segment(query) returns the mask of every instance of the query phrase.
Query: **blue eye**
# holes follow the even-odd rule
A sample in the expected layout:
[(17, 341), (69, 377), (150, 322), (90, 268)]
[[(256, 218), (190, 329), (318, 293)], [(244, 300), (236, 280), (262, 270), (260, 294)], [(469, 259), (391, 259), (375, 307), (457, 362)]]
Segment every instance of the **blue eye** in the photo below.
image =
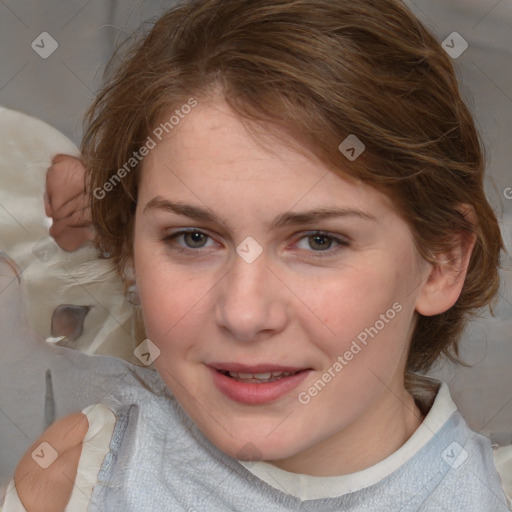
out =
[[(190, 230), (188, 231), (181, 231), (164, 238), (164, 242), (169, 245), (175, 248), (179, 251), (184, 251), (188, 250), (201, 249), (207, 247), (206, 242), (210, 237), (204, 233), (198, 230)], [(181, 238), (185, 243), (185, 245), (181, 244), (176, 248), (174, 241)]]
[[(308, 247), (299, 247), (300, 249), (314, 254), (315, 257), (331, 256), (340, 249), (349, 245), (347, 241), (333, 236), (327, 233), (317, 231), (308, 234), (300, 238), (296, 245), (298, 246), (301, 242), (306, 241)], [(164, 238), (163, 242), (172, 249), (181, 252), (199, 252), (198, 250), (212, 247), (212, 244), (207, 245), (209, 239), (213, 242), (210, 236), (199, 230), (194, 229), (184, 230), (172, 234)]]
[[(340, 249), (340, 246), (347, 246), (350, 244), (346, 241), (323, 232), (315, 232), (307, 235), (301, 238), (300, 241), (305, 240), (307, 241), (309, 247), (314, 250), (309, 252), (322, 253), (324, 254), (318, 254), (318, 256), (330, 255)], [(332, 249), (333, 241), (337, 245)]]

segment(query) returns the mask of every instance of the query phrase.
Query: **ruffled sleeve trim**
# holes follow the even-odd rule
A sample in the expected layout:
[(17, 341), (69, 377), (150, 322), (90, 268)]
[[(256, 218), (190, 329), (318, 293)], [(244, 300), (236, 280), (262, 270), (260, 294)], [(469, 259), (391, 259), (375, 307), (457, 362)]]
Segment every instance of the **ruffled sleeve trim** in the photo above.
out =
[(506, 496), (508, 508), (512, 511), (512, 445), (508, 445), (504, 446), (494, 446), (493, 449), (494, 460), (496, 468), (500, 476), (502, 483), (502, 487)]
[(18, 496), (14, 482), (12, 478), (7, 487), (4, 503), (0, 510), (3, 512), (27, 512), (20, 500), (19, 496)]
[(105, 457), (108, 453), (116, 420), (114, 413), (104, 404), (94, 404), (81, 411), (86, 415), (89, 423), (89, 428), (83, 442), (82, 450), (77, 470), (77, 475), (71, 496), (67, 506), (64, 512), (86, 512), (92, 496), (93, 489), (97, 482), (97, 477)]
[[(114, 413), (104, 404), (94, 404), (80, 411), (87, 416), (89, 427), (83, 441), (81, 454), (78, 465), (76, 478), (70, 499), (64, 512), (87, 512), (88, 506), (91, 500), (93, 489), (97, 482), (97, 477), (105, 457), (108, 453), (116, 420)], [(27, 512), (18, 495), (13, 479), (10, 480), (6, 491), (5, 500), (0, 512)]]

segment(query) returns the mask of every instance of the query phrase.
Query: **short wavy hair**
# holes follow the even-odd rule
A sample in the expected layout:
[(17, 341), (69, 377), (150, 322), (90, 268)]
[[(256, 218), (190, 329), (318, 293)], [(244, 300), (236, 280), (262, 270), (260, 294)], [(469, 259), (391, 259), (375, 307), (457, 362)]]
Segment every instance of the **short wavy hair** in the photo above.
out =
[[(434, 265), (437, 255), (450, 249), (454, 232), (474, 233), (476, 240), (461, 294), (452, 309), (434, 316), (418, 315), (410, 346), (405, 375), (428, 370), (441, 353), (458, 362), (458, 342), (467, 320), (483, 306), (492, 305), (499, 287), (500, 254), (504, 246), (495, 214), (485, 197), (483, 148), (472, 117), (461, 96), (452, 61), (436, 39), (399, 0), (204, 0), (183, 2), (163, 14), (146, 33), (124, 45), (116, 67), (111, 64), (107, 82), (86, 115), (82, 151), (88, 174), (92, 216), (100, 249), (108, 252), (121, 277), (132, 254), (134, 219), (141, 162), (101, 199), (93, 192), (103, 187), (145, 142), (164, 115), (185, 104), (191, 97), (201, 100), (220, 87), (228, 104), (244, 119), (271, 126), (320, 158), (332, 171), (361, 180), (392, 197), (396, 210), (410, 226), (419, 255)], [(350, 163), (337, 147), (350, 134), (354, 134), (367, 146), (362, 156)], [(473, 206), (477, 224), (470, 224), (458, 209), (462, 203)]]

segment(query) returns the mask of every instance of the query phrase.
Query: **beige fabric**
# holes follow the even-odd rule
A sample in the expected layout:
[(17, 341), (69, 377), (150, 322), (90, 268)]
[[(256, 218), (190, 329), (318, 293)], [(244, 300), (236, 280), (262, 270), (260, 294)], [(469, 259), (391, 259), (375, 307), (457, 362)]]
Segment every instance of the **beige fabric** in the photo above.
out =
[(102, 404), (96, 404), (85, 408), (82, 412), (87, 416), (89, 423), (89, 429), (84, 439), (81, 457), (80, 458), (75, 483), (70, 500), (66, 508), (66, 512), (86, 512), (92, 494), (93, 488), (96, 483), (99, 470), (108, 451), (114, 428), (116, 419), (112, 411), (106, 406)]
[[(96, 251), (91, 247), (83, 248), (73, 253), (67, 253), (54, 244), (45, 246), (51, 249), (50, 258), (45, 262), (34, 254), (41, 240), (51, 244), (48, 234), (49, 224), (44, 212), (43, 197), (46, 171), (54, 154), (65, 153), (78, 156), (79, 152), (72, 142), (59, 132), (45, 123), (27, 115), (0, 107), (0, 234), (0, 248), (6, 251), (23, 269), (23, 277), (26, 289), (28, 315), (31, 326), (43, 339), (50, 337), (50, 323), (53, 310), (60, 304), (88, 305), (92, 307), (84, 322), (84, 332), (73, 348), (89, 354), (103, 354), (116, 356), (136, 364), (142, 365), (133, 355), (133, 350), (142, 340), (133, 335), (133, 308), (125, 301), (120, 281), (114, 275), (108, 261), (101, 261), (96, 258)], [(501, 475), (506, 494), (512, 497), (512, 446), (506, 446), (495, 450), (496, 466)], [(24, 510), (18, 500), (16, 505), (16, 492), (12, 480), (7, 490), (4, 512), (15, 512)], [(83, 475), (96, 474), (99, 467), (96, 461), (86, 456), (79, 464), (89, 468)], [(475, 400), (476, 390), (470, 389), (470, 402), (488, 403), (488, 400)], [(463, 410), (464, 415), (475, 430), (480, 430), (477, 425), (472, 425), (470, 415)], [(481, 379), (475, 379), (473, 370), (473, 379), (481, 389)], [(509, 363), (505, 363), (506, 375), (510, 375)], [(506, 389), (506, 380), (496, 381)], [(498, 357), (502, 362), (509, 360), (498, 353)], [(453, 395), (458, 406), (457, 394), (456, 389)], [(107, 419), (103, 430), (108, 433)], [(497, 386), (493, 386), (486, 392), (491, 393)], [(99, 413), (90, 412), (92, 418)], [(97, 440), (105, 440), (101, 435)]]
[(69, 253), (59, 248), (48, 234), (50, 220), (45, 216), (43, 199), (46, 172), (54, 155), (62, 153), (78, 156), (79, 152), (72, 142), (59, 132), (45, 123), (27, 115), (0, 107), (0, 226), (0, 247), (23, 268), (23, 277), (26, 289), (28, 319), (32, 328), (44, 339), (51, 337), (51, 320), (54, 309), (61, 304), (92, 306), (85, 319), (83, 333), (71, 347), (89, 354), (113, 355), (140, 365), (132, 351), (143, 339), (137, 340), (132, 336), (133, 308), (124, 298), (121, 282), (115, 275), (108, 260), (99, 260), (95, 249), (91, 246)]
[[(108, 451), (115, 424), (115, 416), (109, 408), (103, 404), (94, 404), (81, 411), (88, 417), (89, 428), (85, 437), (77, 471), (77, 476), (70, 500), (64, 512), (86, 512), (101, 465)], [(365, 484), (357, 480), (362, 472), (340, 477), (321, 478), (295, 474), (281, 470), (266, 462), (250, 463), (241, 463), (254, 474), (274, 487), (276, 481), (286, 485), (286, 489), (276, 487), (283, 491), (298, 496), (302, 499), (313, 499), (338, 495), (346, 485), (353, 489)], [(376, 472), (375, 476), (377, 480), (394, 469), (395, 462), (399, 465), (423, 446), (432, 437), (439, 426), (455, 409), (446, 386), (436, 402), (436, 407), (429, 416), (428, 424), (422, 425), (406, 444), (392, 456), (375, 467)], [(495, 463), (502, 480), (505, 492), (510, 501), (508, 506), (512, 511), (512, 445), (494, 450)], [(17, 494), (13, 479), (8, 484), (5, 503), (0, 512), (27, 512)]]
[(494, 447), (494, 456), (495, 464), (501, 478), (504, 491), (509, 501), (509, 509), (512, 510), (512, 445), (508, 445), (502, 447), (498, 446)]
[(27, 512), (20, 500), (15, 488), (13, 479), (11, 480), (8, 485), (3, 506), (0, 510), (3, 512)]
[[(105, 457), (108, 452), (116, 420), (115, 416), (109, 408), (103, 404), (94, 404), (81, 411), (87, 416), (89, 427), (83, 442), (82, 450), (77, 470), (77, 475), (70, 499), (64, 512), (86, 512), (92, 495), (93, 488), (97, 481), (97, 475)], [(8, 486), (2, 512), (27, 512), (17, 493), (13, 479)]]

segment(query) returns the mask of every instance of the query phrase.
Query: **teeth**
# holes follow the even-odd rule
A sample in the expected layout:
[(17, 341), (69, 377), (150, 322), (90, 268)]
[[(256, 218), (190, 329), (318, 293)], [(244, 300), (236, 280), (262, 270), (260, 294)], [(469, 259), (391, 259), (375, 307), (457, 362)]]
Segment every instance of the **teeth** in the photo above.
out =
[(297, 372), (277, 372), (255, 373), (247, 373), (227, 372), (231, 377), (237, 380), (241, 380), (249, 382), (268, 382), (272, 381), (295, 374)]
[(230, 375), (233, 376), (243, 379), (258, 378), (256, 379), (266, 380), (270, 378), (271, 378), (272, 374), (270, 373), (259, 373), (255, 374), (249, 373), (240, 373), (230, 372)]

